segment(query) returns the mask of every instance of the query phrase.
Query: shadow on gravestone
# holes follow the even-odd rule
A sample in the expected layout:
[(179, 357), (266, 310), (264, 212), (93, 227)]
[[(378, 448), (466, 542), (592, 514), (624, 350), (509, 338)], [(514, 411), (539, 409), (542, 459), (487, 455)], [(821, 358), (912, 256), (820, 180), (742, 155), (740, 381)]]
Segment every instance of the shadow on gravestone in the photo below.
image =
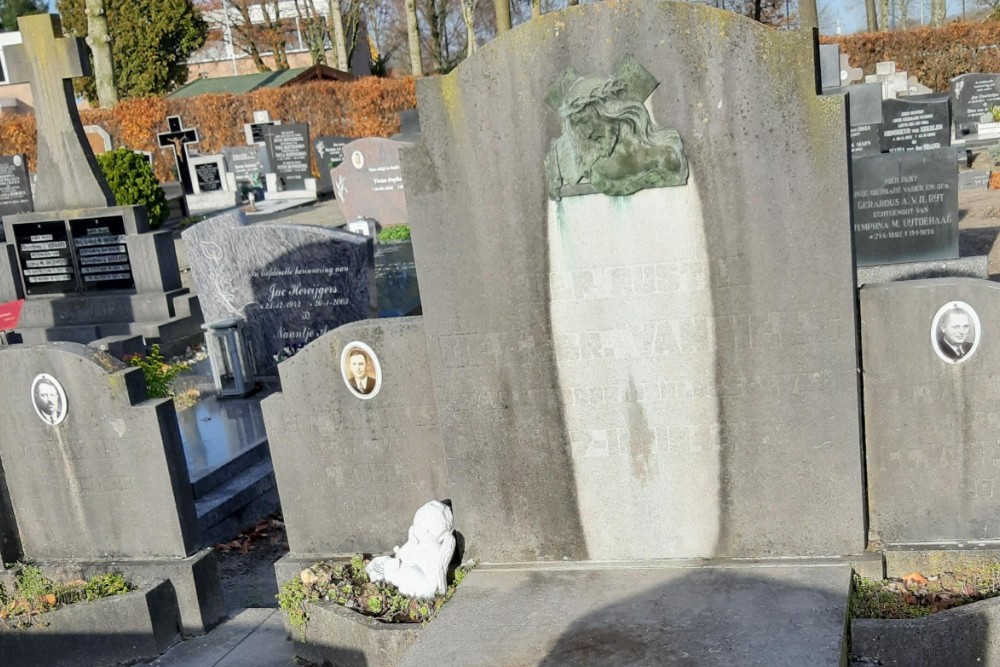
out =
[(173, 403), (170, 399), (147, 399), (142, 370), (128, 367), (108, 355), (74, 343), (53, 343), (0, 348), (0, 391), (9, 398), (0, 407), (0, 455), (24, 557), (55, 570), (81, 576), (114, 567), (138, 584), (169, 578), (178, 592), (185, 633), (200, 633), (220, 621), (225, 613), (214, 555), (208, 548), (199, 552), (200, 532)]

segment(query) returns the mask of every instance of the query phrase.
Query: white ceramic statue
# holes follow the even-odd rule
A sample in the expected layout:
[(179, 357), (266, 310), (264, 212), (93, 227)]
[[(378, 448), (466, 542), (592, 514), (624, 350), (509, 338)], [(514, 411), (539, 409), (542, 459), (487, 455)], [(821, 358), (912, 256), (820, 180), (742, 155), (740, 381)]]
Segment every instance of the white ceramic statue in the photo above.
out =
[(423, 598), (429, 598), (447, 591), (446, 574), (456, 546), (456, 541), (453, 533), (454, 523), (452, 509), (439, 501), (430, 501), (418, 509), (408, 532), (408, 541), (401, 547), (393, 547), (394, 556), (378, 556), (365, 567), (371, 581), (386, 581), (396, 586), (404, 595)]

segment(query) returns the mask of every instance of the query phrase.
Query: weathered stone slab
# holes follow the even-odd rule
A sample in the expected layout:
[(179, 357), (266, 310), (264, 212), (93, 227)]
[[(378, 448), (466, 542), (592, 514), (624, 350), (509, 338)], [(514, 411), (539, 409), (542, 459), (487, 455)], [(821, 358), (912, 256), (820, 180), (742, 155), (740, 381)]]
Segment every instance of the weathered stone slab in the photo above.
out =
[(969, 190), (988, 189), (990, 174), (992, 172), (985, 170), (974, 170), (970, 171), (959, 172), (959, 190)]
[(383, 228), (408, 223), (407, 202), (404, 192), (404, 183), (400, 169), (399, 150), (409, 144), (382, 138), (367, 138), (353, 141), (343, 147), (344, 161), (330, 172), (335, 196), (346, 220), (350, 221), (360, 218), (371, 218), (376, 220)]
[[(994, 452), (999, 417), (997, 392), (1000, 351), (992, 325), (1000, 319), (1000, 285), (986, 280), (955, 278), (911, 281), (864, 287), (860, 292), (868, 482), (871, 531), (884, 543), (959, 542), (1000, 538), (1000, 467)], [(941, 326), (964, 324), (969, 327), (961, 341), (951, 344), (942, 335)], [(957, 307), (960, 312), (952, 316), (947, 311)]]
[[(261, 402), (280, 494), (291, 554), (324, 554), (390, 551), (405, 535), (415, 509), (429, 500), (447, 498), (446, 469), (433, 394), (427, 390), (430, 381), (424, 328), (419, 318), (401, 318), (343, 325), (322, 337), (279, 365), (282, 391)], [(367, 344), (375, 355), (377, 392), (362, 396), (348, 388), (342, 356), (346, 345), (356, 341)], [(313, 489), (336, 502), (317, 501), (318, 496), (304, 490)]]
[(206, 220), (182, 233), (206, 323), (237, 317), (247, 319), (252, 340), (258, 374), (273, 375), (276, 371), (276, 356), (287, 346), (299, 347), (344, 323), (370, 317), (372, 312), (373, 254), (371, 239), (341, 231), (317, 226), (264, 223), (245, 225), (243, 214), (235, 213)]
[(951, 259), (958, 258), (958, 168), (952, 148), (936, 149), (861, 157), (853, 159), (853, 180), (854, 230), (857, 266)]
[[(808, 35), (769, 31), (750, 21), (701, 6), (627, 1), (583, 6), (530, 22), (503, 36), (447, 76), (418, 81), (422, 142), (402, 154), (433, 378), (456, 515), (474, 555), (488, 560), (605, 559), (853, 553), (863, 548), (858, 399), (843, 98), (817, 96), (813, 45)], [(545, 102), (570, 67), (578, 69), (586, 90), (600, 90), (628, 54), (658, 82), (650, 101), (658, 126), (677, 130), (691, 171), (686, 185), (644, 190), (625, 198), (583, 194), (551, 203), (543, 164), (564, 122)], [(594, 127), (599, 138), (627, 131), (612, 124)]]

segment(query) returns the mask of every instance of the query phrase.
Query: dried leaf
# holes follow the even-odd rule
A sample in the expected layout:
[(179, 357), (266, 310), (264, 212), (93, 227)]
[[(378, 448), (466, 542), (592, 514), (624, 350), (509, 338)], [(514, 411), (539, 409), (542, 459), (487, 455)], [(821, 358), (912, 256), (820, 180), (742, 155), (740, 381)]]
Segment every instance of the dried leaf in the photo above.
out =
[(928, 579), (923, 576), (918, 572), (914, 571), (914, 572), (904, 575), (902, 578), (903, 582), (908, 585), (912, 583), (921, 586), (928, 584)]

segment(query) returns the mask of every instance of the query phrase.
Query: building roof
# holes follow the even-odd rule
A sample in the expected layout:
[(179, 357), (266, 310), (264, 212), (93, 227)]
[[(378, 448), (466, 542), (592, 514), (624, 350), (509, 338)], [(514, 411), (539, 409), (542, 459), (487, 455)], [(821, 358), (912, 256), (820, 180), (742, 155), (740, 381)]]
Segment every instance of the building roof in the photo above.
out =
[(182, 86), (166, 97), (169, 98), (183, 98), (206, 94), (241, 94), (262, 88), (275, 88), (318, 80), (339, 80), (348, 81), (356, 79), (355, 75), (324, 65), (319, 64), (309, 67), (234, 76), (196, 79)]

